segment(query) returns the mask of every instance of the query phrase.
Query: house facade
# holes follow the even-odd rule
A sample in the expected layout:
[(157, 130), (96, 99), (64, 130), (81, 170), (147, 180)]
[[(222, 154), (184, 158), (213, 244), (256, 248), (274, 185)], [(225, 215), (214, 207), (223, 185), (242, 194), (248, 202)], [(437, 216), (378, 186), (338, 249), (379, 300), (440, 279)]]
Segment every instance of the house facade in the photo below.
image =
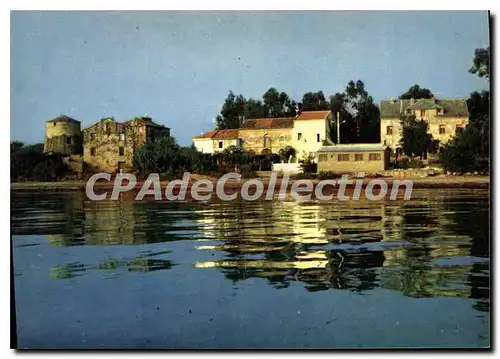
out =
[(122, 170), (127, 170), (132, 168), (134, 154), (137, 149), (148, 140), (153, 140), (159, 136), (170, 135), (170, 131), (167, 127), (154, 123), (151, 118), (145, 117), (135, 118), (132, 120), (124, 122), (117, 122), (112, 118), (108, 117), (83, 130), (83, 159), (93, 170), (98, 171), (116, 172)]
[(400, 121), (401, 116), (406, 115), (414, 115), (419, 120), (425, 120), (429, 125), (429, 132), (432, 136), (434, 140), (439, 140), (439, 144), (445, 144), (451, 139), (464, 129), (468, 122), (468, 111), (466, 99), (438, 99), (432, 98), (428, 99), (382, 100), (380, 108), (381, 126), (381, 141), (394, 150), (400, 147), (400, 142), (402, 135), (402, 127)]
[(304, 111), (295, 119), (292, 134), (292, 145), (296, 150), (298, 155), (302, 157), (310, 156), (314, 158), (316, 157), (316, 152), (324, 145), (324, 141), (328, 141), (329, 135), (330, 124), (333, 119), (331, 111)]
[(332, 121), (332, 116), (330, 111), (305, 111), (294, 117), (249, 119), (245, 120), (241, 128), (233, 130), (216, 130), (205, 133), (193, 138), (193, 143), (198, 150), (205, 153), (215, 153), (226, 148), (229, 143), (220, 138), (228, 135), (220, 131), (231, 131), (231, 144), (235, 145), (242, 148), (246, 151), (258, 154), (265, 153), (271, 153), (278, 154), (279, 150), (291, 145), (296, 151), (298, 159), (310, 155), (315, 158), (317, 150), (323, 146), (323, 141), (327, 140), (329, 136), (330, 121)]
[(292, 131), (294, 123), (294, 117), (287, 117), (285, 118), (275, 118), (249, 119), (244, 122), (243, 126), (239, 129), (239, 133), (243, 149), (248, 152), (252, 152), (258, 154), (269, 152), (275, 154), (279, 153), (279, 150), (292, 145)]

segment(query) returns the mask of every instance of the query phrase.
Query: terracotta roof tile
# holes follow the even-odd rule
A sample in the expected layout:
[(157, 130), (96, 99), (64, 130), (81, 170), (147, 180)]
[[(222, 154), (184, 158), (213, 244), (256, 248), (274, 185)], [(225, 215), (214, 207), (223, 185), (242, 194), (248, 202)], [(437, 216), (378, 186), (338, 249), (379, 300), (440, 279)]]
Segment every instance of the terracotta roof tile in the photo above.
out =
[(281, 118), (271, 118), (249, 119), (245, 120), (242, 126), (242, 129), (270, 129), (277, 128), (275, 129), (282, 128), (292, 128), (294, 119), (293, 117), (283, 117)]
[(326, 118), (330, 112), (329, 110), (326, 110), (322, 111), (304, 111), (295, 119), (298, 120), (320, 120)]
[(226, 129), (222, 130), (218, 130), (212, 137), (214, 139), (221, 140), (238, 139), (238, 130), (236, 129)]
[(212, 131), (209, 131), (201, 134), (201, 135), (193, 137), (193, 138), (198, 139), (209, 139), (213, 137), (213, 135), (218, 131), (216, 130)]

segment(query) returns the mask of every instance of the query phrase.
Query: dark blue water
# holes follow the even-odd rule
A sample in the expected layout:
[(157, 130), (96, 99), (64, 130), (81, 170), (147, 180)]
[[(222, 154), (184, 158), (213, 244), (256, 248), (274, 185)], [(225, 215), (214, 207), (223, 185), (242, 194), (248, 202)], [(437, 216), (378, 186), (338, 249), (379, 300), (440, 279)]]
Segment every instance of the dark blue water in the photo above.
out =
[(368, 201), (323, 203), (314, 201), (232, 203), (137, 203), (128, 198), (117, 201), (90, 202), (80, 193), (12, 192), (12, 235), (18, 343), (21, 348), (259, 348), (488, 347), (490, 342), (489, 247), (488, 190), (414, 190), (412, 200), (405, 202), (374, 202)]

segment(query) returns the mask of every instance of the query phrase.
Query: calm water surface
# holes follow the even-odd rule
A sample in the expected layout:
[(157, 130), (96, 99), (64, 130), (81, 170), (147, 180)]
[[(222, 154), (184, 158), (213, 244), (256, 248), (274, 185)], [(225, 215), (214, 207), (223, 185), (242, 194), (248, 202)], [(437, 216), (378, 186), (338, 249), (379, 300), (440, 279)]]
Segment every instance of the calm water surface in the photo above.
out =
[(339, 348), (378, 347), (488, 347), (490, 342), (489, 283), (490, 279), (488, 190), (414, 190), (411, 202), (319, 202), (315, 201), (202, 203), (138, 203), (126, 198), (116, 201), (94, 202), (87, 200), (84, 193), (12, 193), (12, 235), (18, 342), (22, 348)]

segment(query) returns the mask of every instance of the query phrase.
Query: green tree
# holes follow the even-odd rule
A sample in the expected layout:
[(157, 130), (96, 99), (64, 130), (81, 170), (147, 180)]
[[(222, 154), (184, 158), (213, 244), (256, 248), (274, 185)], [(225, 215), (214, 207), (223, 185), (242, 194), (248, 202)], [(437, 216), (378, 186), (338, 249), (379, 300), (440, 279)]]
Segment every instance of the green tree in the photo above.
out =
[(489, 156), (490, 150), (489, 125), (490, 121), (489, 112), (489, 91), (483, 91), (482, 93), (474, 92), (468, 100), (469, 116), (469, 122), (462, 133), (459, 134), (445, 145), (442, 149), (440, 155), (440, 159), (444, 169), (448, 171), (461, 173), (477, 171), (483, 173), (489, 172)]
[(216, 121), (218, 129), (233, 129), (241, 127), (242, 122), (244, 117), (244, 112), (246, 100), (242, 95), (235, 96), (231, 90), (226, 98), (219, 115), (217, 116)]
[(181, 164), (180, 148), (173, 137), (168, 136), (164, 136), (154, 140), (150, 140), (145, 143), (134, 153), (133, 166), (140, 175), (146, 176), (152, 173), (158, 173), (170, 175), (174, 175), (181, 168), (182, 162)]
[(324, 95), (322, 91), (316, 92), (309, 92), (304, 94), (302, 98), (302, 110), (305, 111), (329, 110), (329, 104)]
[(250, 119), (261, 118), (266, 117), (264, 107), (261, 101), (250, 98), (246, 101), (246, 102), (244, 106), (244, 117)]
[(476, 74), (480, 77), (485, 77), (489, 79), (490, 73), (490, 49), (489, 47), (485, 49), (483, 48), (479, 48), (475, 50), (475, 55), (473, 59), (473, 63), (469, 71), (471, 74)]
[(296, 105), (295, 101), (291, 100), (287, 94), (283, 92), (280, 93), (276, 88), (270, 88), (263, 94), (263, 104), (265, 117), (290, 117), (295, 116), (296, 112)]
[(151, 173), (159, 173), (163, 176), (169, 177), (180, 176), (185, 172), (199, 173), (208, 172), (215, 170), (217, 166), (217, 157), (197, 151), (194, 146), (184, 147), (179, 146), (174, 138), (169, 136), (163, 136), (153, 140), (147, 141), (134, 153), (133, 166), (139, 178), (145, 178)]
[(356, 82), (350, 81), (343, 93), (337, 93), (329, 97), (329, 108), (334, 118), (330, 126), (330, 138), (335, 144), (337, 141), (336, 116), (340, 112), (340, 143), (376, 143), (380, 142), (380, 115), (378, 107), (374, 104), (373, 99), (365, 89), (364, 84), (360, 79)]
[(280, 149), (279, 152), (280, 159), (285, 163), (289, 161), (290, 157), (294, 158), (296, 154), (296, 150), (291, 146), (285, 146), (285, 147)]
[[(490, 95), (489, 91), (482, 91), (481, 93), (473, 92), (467, 102), (469, 114), (469, 122), (462, 133), (459, 134), (442, 148), (440, 158), (444, 169), (448, 171), (462, 173), (476, 171), (483, 173), (488, 173), (490, 164), (490, 100)], [(478, 76), (487, 78), (489, 80), (490, 73), (489, 56), (489, 47), (486, 49), (476, 49), (473, 61), (473, 65), (469, 72)]]
[(402, 136), (400, 142), (403, 152), (411, 158), (415, 156), (420, 156), (421, 160), (431, 145), (432, 137), (428, 132), (428, 123), (423, 120), (417, 120), (414, 115), (401, 116)]
[(15, 141), (11, 143), (11, 181), (25, 180), (34, 181), (53, 181), (61, 179), (68, 175), (69, 171), (63, 160), (62, 155), (47, 155), (43, 153), (43, 144), (24, 145), (23, 142)]
[(426, 88), (421, 88), (418, 84), (414, 84), (416, 85), (411, 86), (406, 92), (399, 96), (399, 99), (429, 99), (433, 97), (435, 97), (434, 96), (430, 90)]
[(11, 141), (10, 148), (12, 153), (18, 152), (20, 150), (24, 147), (24, 143), (20, 141)]

